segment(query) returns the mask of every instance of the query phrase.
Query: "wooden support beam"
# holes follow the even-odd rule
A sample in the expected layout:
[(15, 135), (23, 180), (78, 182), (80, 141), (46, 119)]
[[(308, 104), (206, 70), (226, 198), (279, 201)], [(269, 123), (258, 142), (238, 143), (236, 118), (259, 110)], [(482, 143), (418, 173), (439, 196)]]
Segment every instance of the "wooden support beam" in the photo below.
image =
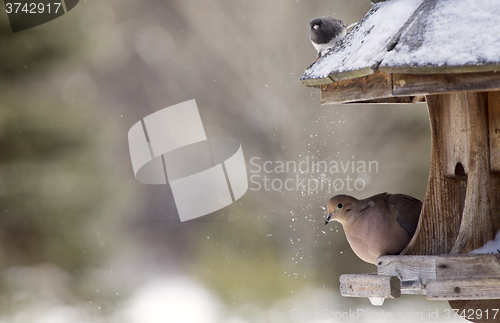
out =
[(439, 279), (468, 278), (500, 278), (500, 254), (481, 254), (473, 255), (468, 255), (446, 256), (436, 257), (436, 278)]
[(380, 256), (378, 259), (378, 274), (385, 277), (390, 276), (397, 276), (401, 281), (401, 294), (427, 294), (429, 284), (436, 280), (442, 281), (461, 279), (479, 279), (500, 278), (500, 254), (470, 254), (466, 255), (420, 256)]
[(405, 97), (416, 97), (420, 99), (422, 96), (429, 95), (462, 92), (496, 91), (500, 90), (500, 73), (490, 71), (486, 72), (465, 73), (427, 74), (393, 73), (382, 70), (376, 71), (372, 74), (365, 76), (333, 81), (330, 83), (321, 85), (321, 104), (332, 104), (360, 102), (367, 103), (410, 103), (414, 100), (405, 99)]
[(411, 95), (422, 94), (420, 95), (441, 94), (439, 93), (482, 91), (500, 89), (500, 75), (495, 72), (481, 72), (477, 73), (457, 73), (435, 74), (407, 74), (393, 73), (393, 89), (392, 93), (394, 96)]
[(426, 96), (429, 113), (431, 136), (431, 158), (429, 176), (427, 186), (426, 195), (424, 200), (419, 222), (415, 235), (406, 248), (402, 251), (401, 255), (434, 255), (449, 254), (454, 245), (458, 233), (461, 220), (461, 205), (460, 200), (461, 194), (460, 179), (456, 177), (451, 178), (446, 176), (442, 166), (443, 156), (445, 150), (443, 142), (443, 123), (444, 107), (438, 95)]
[(455, 170), (458, 163), (461, 163), (466, 174), (469, 170), (470, 152), (470, 138), (472, 134), (471, 117), (469, 113), (469, 107), (466, 93), (452, 93), (439, 96), (439, 104), (443, 106), (441, 110), (442, 116), (442, 122), (440, 132), (444, 150), (442, 164), (446, 176), (455, 176)]
[(495, 91), (493, 92), (488, 92), (488, 119), (489, 137), (490, 159), (490, 170), (493, 172), (500, 172), (500, 91)]
[(487, 278), (496, 277), (500, 278), (500, 254), (465, 254), (461, 255), (422, 256), (383, 255), (378, 257), (378, 274), (385, 276), (397, 276), (402, 281), (418, 279), (424, 281), (436, 279), (459, 278)]
[(437, 256), (378, 256), (378, 274), (386, 276), (397, 276), (403, 281), (409, 281), (417, 279), (422, 280), (437, 279), (436, 270)]
[(463, 300), (492, 299), (500, 299), (500, 277), (495, 277), (493, 278), (469, 278), (447, 279), (438, 279), (429, 281), (426, 286), (427, 291), (426, 296), (428, 300), (448, 300), (459, 299)]
[(326, 85), (322, 85), (321, 90), (321, 104), (342, 103), (367, 100), (390, 97), (392, 96), (392, 90), (391, 75), (386, 73), (376, 72), (376, 73), (362, 77), (334, 82)]
[(377, 99), (360, 101), (356, 101), (346, 102), (348, 104), (365, 104), (369, 103), (382, 104), (403, 104), (418, 103), (425, 102), (425, 96), (417, 95), (419, 96), (408, 96), (394, 97)]
[(401, 287), (399, 278), (395, 276), (387, 276), (368, 274), (364, 274), (360, 275), (340, 275), (340, 287), (341, 295), (345, 297), (384, 298), (399, 298), (401, 295)]
[[(417, 231), (412, 240), (402, 254), (429, 255), (466, 253), (482, 246), (488, 241), (493, 239), (500, 226), (500, 217), (497, 212), (500, 208), (500, 177), (490, 173), (489, 160), (487, 94), (483, 92), (473, 92), (471, 93), (451, 93), (426, 97), (431, 125), (431, 164), (427, 190)], [(467, 175), (467, 185), (464, 198), (462, 199), (461, 177), (454, 173), (458, 163)], [(419, 232), (426, 232), (422, 236)]]
[(499, 227), (498, 211), (500, 206), (499, 202), (500, 186), (499, 177), (491, 175), (489, 164), (489, 151), (487, 108), (487, 93), (481, 92), (466, 93), (443, 95), (449, 97), (457, 98), (457, 101), (451, 100), (449, 105), (445, 104), (444, 108), (460, 110), (462, 115), (466, 121), (463, 125), (456, 127), (465, 135), (462, 139), (468, 147), (464, 153), (469, 155), (462, 158), (467, 159), (467, 165), (463, 165), (467, 175), (467, 187), (461, 224), (459, 234), (451, 253), (466, 253), (481, 247), (488, 241), (493, 239)]

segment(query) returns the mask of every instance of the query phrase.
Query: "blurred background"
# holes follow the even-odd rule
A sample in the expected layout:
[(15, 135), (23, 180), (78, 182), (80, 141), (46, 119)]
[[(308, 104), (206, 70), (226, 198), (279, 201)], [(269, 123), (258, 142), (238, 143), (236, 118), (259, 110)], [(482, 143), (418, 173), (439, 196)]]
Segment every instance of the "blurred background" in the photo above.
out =
[[(404, 319), (377, 317), (377, 322), (430, 322), (429, 313), (449, 308), (446, 302), (429, 302), (417, 296), (386, 302), (382, 308), (370, 306), (369, 300), (341, 298), (338, 287), (340, 274), (376, 272), (376, 267), (359, 260), (350, 249), (340, 225), (324, 225), (326, 203), (331, 196), (344, 192), (362, 199), (382, 191), (405, 193), (424, 199), (430, 156), (429, 122), (425, 104), (320, 106), (319, 90), (302, 86), (297, 80), (317, 56), (308, 38), (309, 22), (316, 16), (335, 15), (349, 24), (359, 21), (371, 7), (370, 0), (217, 0), (174, 0), (170, 1), (82, 0), (72, 11), (46, 24), (13, 34), (3, 6), (0, 15), (0, 294), (0, 322), (242, 322), (341, 322), (334, 314), (364, 309), (380, 316), (382, 312), (404, 313)], [(302, 179), (314, 183), (323, 176), (346, 183), (347, 177), (362, 180), (363, 188), (334, 190), (326, 188), (265, 189), (252, 182), (246, 194), (233, 205), (200, 218), (181, 223), (168, 185), (144, 185), (135, 180), (128, 151), (127, 132), (134, 123), (157, 110), (195, 98), (208, 136), (233, 137), (241, 141), (249, 175), (262, 184), (264, 174), (271, 180)], [(258, 171), (265, 161), (271, 161), (273, 170), (278, 161), (305, 162), (376, 162), (377, 167), (365, 172), (352, 169), (338, 173)], [(313, 319), (306, 314), (326, 310), (334, 315)], [(368, 316), (358, 315), (355, 321), (370, 321)]]

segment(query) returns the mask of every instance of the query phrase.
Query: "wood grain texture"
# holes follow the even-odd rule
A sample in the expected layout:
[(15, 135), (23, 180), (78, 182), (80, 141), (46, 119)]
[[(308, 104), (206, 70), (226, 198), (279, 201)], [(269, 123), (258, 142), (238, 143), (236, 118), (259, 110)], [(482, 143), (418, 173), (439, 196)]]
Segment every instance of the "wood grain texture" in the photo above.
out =
[(369, 100), (358, 101), (344, 102), (347, 104), (373, 103), (376, 104), (408, 104), (425, 102), (425, 97), (423, 96), (405, 96), (399, 97), (393, 96), (395, 97), (390, 97), (386, 98)]
[(426, 74), (390, 73), (382, 69), (380, 69), (371, 74), (363, 70), (362, 77), (358, 77), (349, 74), (349, 79), (340, 79), (346, 75), (329, 75), (333, 81), (321, 81), (321, 83), (315, 83), (315, 85), (322, 84), (321, 91), (321, 104), (333, 104), (357, 102), (374, 103), (387, 103), (410, 102), (411, 99), (403, 99), (406, 97), (417, 97), (416, 102), (420, 102), (422, 96), (436, 94), (440, 94), (462, 92), (478, 92), (488, 90), (500, 90), (500, 73), (492, 72), (466, 73)]
[(494, 172), (500, 172), (500, 91), (494, 91), (492, 92), (488, 92), (488, 122), (489, 136), (490, 158), (490, 170)]
[(451, 278), (477, 278), (500, 277), (500, 254), (463, 254), (460, 255), (422, 256), (403, 256), (399, 255), (383, 256), (378, 256), (378, 274), (386, 276), (398, 276), (402, 281), (419, 279), (424, 280)]
[(496, 278), (469, 278), (447, 279), (438, 279), (429, 281), (426, 286), (427, 290), (426, 297), (430, 300), (439, 300), (460, 299), (464, 300), (471, 299), (500, 299), (500, 278), (494, 277)]
[(401, 255), (434, 255), (449, 254), (455, 243), (459, 230), (461, 219), (460, 194), (461, 190), (460, 185), (460, 179), (457, 177), (447, 177), (442, 166), (444, 150), (443, 143), (443, 136), (448, 135), (443, 133), (443, 107), (439, 95), (426, 96), (429, 113), (431, 136), (431, 162), (426, 194), (423, 204), (418, 227), (414, 236), (406, 248), (402, 251)]
[(393, 89), (392, 93), (394, 96), (411, 95), (425, 95), (445, 93), (451, 92), (480, 91), (500, 89), (500, 74), (495, 72), (482, 72), (478, 73), (457, 73), (435, 74), (407, 74), (393, 73)]
[(436, 277), (440, 279), (469, 278), (487, 278), (496, 277), (500, 278), (500, 255), (498, 254), (474, 255), (470, 254), (466, 255), (448, 256), (436, 257)]
[[(431, 255), (465, 253), (480, 247), (493, 238), (500, 227), (498, 210), (500, 209), (500, 183), (498, 175), (491, 174), (489, 170), (489, 149), (487, 109), (487, 94), (483, 92), (473, 92), (471, 93), (452, 93), (426, 97), (431, 127), (431, 165), (426, 195), (417, 232), (402, 254)], [(467, 175), (467, 186), (464, 200), (461, 199), (460, 176), (455, 176), (455, 169), (459, 162)], [(420, 237), (420, 231), (425, 233)]]
[(500, 139), (500, 131), (496, 131), (500, 128), (500, 91), (495, 91), (491, 92), (488, 92), (487, 101), (489, 137), (490, 159), (490, 171), (488, 180), (487, 197), (489, 205), (489, 216), (493, 233), (500, 231), (500, 174), (497, 170), (499, 166), (498, 163), (500, 160), (500, 148), (497, 146)]
[(391, 76), (388, 74), (378, 72), (373, 74), (358, 78), (334, 82), (330, 84), (322, 86), (321, 95), (321, 104), (346, 103), (346, 102), (370, 100), (379, 98), (392, 97), (391, 86)]
[(470, 139), (472, 129), (470, 126), (471, 121), (468, 111), (467, 97), (466, 93), (453, 93), (440, 96), (440, 103), (443, 107), (442, 112), (442, 127), (441, 132), (444, 152), (443, 155), (443, 163), (445, 175), (454, 176), (457, 163), (461, 163), (465, 172), (468, 173), (469, 160), (470, 156)]
[[(455, 133), (459, 132), (465, 136), (460, 138), (470, 147), (464, 153), (468, 154), (468, 164), (462, 164), (467, 174), (467, 187), (461, 224), (459, 234), (451, 253), (455, 254), (468, 252), (481, 247), (488, 241), (494, 239), (497, 227), (492, 225), (492, 216), (498, 216), (498, 206), (493, 195), (498, 195), (499, 191), (494, 191), (498, 186), (497, 180), (490, 175), (489, 156), (488, 124), (487, 117), (487, 92), (469, 93), (455, 95), (442, 95), (450, 101), (444, 101), (445, 108), (459, 110), (466, 122), (458, 124)], [(457, 142), (455, 146), (462, 145)]]
[(327, 75), (326, 75), (322, 77), (312, 78), (300, 78), (299, 81), (300, 82), (305, 86), (309, 87), (313, 87), (318, 88), (322, 86), (323, 85), (330, 84), (334, 81)]
[(365, 274), (360, 275), (340, 275), (340, 287), (341, 295), (345, 297), (362, 297), (399, 298), (401, 295), (401, 287), (399, 278), (395, 276), (388, 276)]
[(436, 256), (378, 256), (378, 275), (395, 276), (399, 277), (403, 281), (419, 279), (421, 280), (436, 279)]

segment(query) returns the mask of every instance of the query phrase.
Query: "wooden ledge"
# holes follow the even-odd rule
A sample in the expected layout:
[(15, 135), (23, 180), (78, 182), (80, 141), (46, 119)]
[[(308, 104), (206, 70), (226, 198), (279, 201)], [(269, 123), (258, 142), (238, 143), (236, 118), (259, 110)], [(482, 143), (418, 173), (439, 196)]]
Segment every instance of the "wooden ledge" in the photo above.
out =
[(400, 256), (382, 256), (378, 257), (378, 275), (393, 275), (397, 276), (402, 280), (410, 280), (419, 279), (425, 281), (436, 279), (471, 278), (490, 278), (495, 277), (500, 278), (500, 254), (465, 254), (461, 255), (422, 256), (410, 256), (406, 255)]
[[(375, 73), (361, 77), (350, 79), (337, 81), (327, 84), (321, 85), (321, 104), (362, 103), (407, 103), (422, 102), (421, 98), (425, 95), (467, 91), (472, 92), (477, 91), (500, 90), (500, 73), (494, 72), (459, 73), (435, 74), (417, 74), (395, 73), (385, 73), (377, 70)], [(400, 99), (405, 97), (413, 97), (410, 99)], [(419, 99), (414, 100), (415, 97)]]
[(465, 255), (421, 256), (379, 256), (378, 261), (378, 274), (364, 274), (342, 275), (340, 279), (340, 287), (341, 295), (347, 297), (380, 298), (397, 298), (404, 294), (423, 294), (430, 300), (467, 300), (490, 299), (500, 299), (500, 254), (467, 254)]

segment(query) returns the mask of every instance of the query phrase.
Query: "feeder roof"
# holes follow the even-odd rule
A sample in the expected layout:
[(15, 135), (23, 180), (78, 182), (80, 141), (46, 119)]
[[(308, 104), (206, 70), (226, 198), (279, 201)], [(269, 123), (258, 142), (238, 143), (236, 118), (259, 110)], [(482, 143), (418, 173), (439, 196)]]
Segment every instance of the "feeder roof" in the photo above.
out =
[(372, 74), (378, 70), (383, 73), (433, 74), (500, 71), (500, 0), (389, 0), (375, 3), (373, 7), (359, 23), (331, 50), (308, 69), (300, 79), (300, 82), (307, 86), (316, 86), (331, 83), (335, 81), (351, 79)]

